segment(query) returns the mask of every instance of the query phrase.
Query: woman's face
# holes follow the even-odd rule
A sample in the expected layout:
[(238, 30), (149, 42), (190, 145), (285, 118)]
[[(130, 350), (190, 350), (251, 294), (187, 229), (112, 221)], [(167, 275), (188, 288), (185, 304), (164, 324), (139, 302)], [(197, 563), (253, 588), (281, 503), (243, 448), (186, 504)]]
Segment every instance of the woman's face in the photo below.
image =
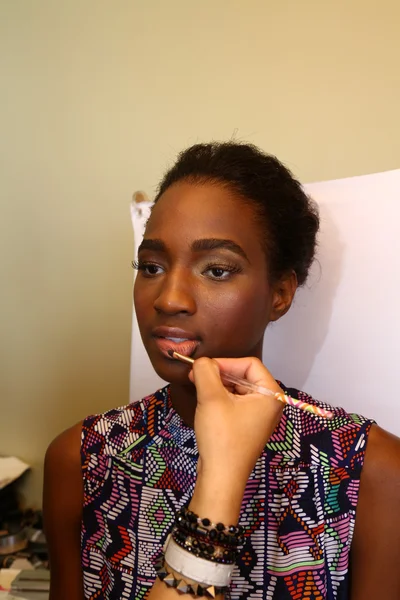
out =
[(155, 206), (147, 225), (143, 241), (139, 248), (138, 257), (139, 269), (134, 286), (134, 300), (139, 327), (144, 345), (157, 374), (166, 381), (177, 383), (187, 383), (187, 366), (169, 356), (168, 351), (173, 350), (195, 358), (203, 356), (222, 357), (261, 356), (263, 335), (269, 320), (277, 318), (274, 307), (278, 297), (269, 282), (265, 255), (261, 243), (261, 237), (252, 208), (222, 185), (209, 183), (199, 184), (180, 182), (167, 189)]

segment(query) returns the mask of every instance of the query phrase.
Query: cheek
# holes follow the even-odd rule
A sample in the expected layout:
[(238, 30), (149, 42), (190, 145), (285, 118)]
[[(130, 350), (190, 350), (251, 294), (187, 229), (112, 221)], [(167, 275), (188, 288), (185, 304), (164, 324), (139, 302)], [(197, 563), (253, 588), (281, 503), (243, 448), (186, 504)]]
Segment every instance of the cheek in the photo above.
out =
[(258, 287), (236, 289), (229, 292), (225, 290), (219, 294), (216, 294), (204, 304), (202, 312), (202, 320), (207, 322), (210, 329), (219, 332), (224, 333), (224, 336), (230, 338), (235, 337), (239, 334), (249, 338), (259, 338), (263, 333), (269, 321), (270, 306), (269, 289), (261, 285)]
[(144, 319), (146, 318), (146, 313), (150, 312), (148, 308), (152, 306), (152, 303), (149, 297), (148, 293), (146, 293), (146, 287), (141, 284), (137, 279), (135, 282), (133, 293), (133, 299), (135, 310), (136, 316), (138, 321), (139, 327)]
[(133, 290), (133, 301), (136, 314), (137, 314), (140, 309), (140, 304), (141, 295), (140, 295), (137, 283), (135, 282)]

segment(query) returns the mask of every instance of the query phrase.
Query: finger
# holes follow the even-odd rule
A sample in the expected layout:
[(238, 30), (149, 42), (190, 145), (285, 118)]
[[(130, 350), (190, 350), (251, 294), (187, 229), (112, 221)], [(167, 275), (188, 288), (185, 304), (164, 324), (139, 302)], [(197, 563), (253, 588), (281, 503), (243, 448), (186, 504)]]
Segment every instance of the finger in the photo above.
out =
[(260, 360), (254, 357), (246, 357), (242, 358), (221, 358), (213, 359), (218, 363), (219, 367), (222, 372), (229, 373), (237, 377), (245, 379), (253, 384), (261, 385), (270, 389), (275, 392), (279, 392), (282, 391), (278, 384), (266, 367), (263, 364)]
[(222, 383), (220, 375), (218, 363), (213, 359), (205, 358), (203, 357), (198, 359), (194, 362), (192, 371), (194, 383), (196, 387), (198, 401), (205, 399), (216, 398), (227, 393)]
[[(231, 383), (228, 381), (224, 381), (223, 374), (221, 374), (218, 366), (218, 370), (220, 377), (221, 381), (225, 389), (234, 394), (237, 390), (237, 386), (235, 384)], [(188, 377), (193, 384), (195, 383), (193, 368), (192, 368), (188, 375)], [(246, 387), (246, 392), (248, 392), (248, 390)], [(216, 360), (214, 359), (210, 359), (214, 361)]]

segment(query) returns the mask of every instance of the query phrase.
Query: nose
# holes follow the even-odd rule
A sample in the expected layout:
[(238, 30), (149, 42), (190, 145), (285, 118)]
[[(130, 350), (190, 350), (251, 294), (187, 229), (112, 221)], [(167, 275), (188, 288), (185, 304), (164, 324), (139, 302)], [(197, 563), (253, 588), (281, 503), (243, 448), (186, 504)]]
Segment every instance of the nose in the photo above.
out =
[(153, 304), (154, 308), (158, 312), (172, 315), (180, 313), (191, 314), (196, 313), (196, 303), (193, 285), (190, 277), (187, 273), (180, 271), (164, 275), (160, 284), (159, 292)]

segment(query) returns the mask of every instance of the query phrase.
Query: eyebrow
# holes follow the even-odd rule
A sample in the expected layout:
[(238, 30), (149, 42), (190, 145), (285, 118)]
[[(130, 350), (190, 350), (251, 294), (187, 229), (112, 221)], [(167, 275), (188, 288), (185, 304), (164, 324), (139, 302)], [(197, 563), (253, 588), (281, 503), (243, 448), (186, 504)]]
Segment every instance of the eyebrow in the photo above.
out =
[[(240, 245), (229, 239), (213, 238), (202, 238), (194, 241), (191, 246), (191, 250), (195, 252), (200, 252), (218, 249), (225, 249), (237, 254), (249, 262), (249, 260), (246, 254)], [(144, 239), (141, 243), (138, 249), (138, 253), (144, 250), (150, 250), (160, 252), (166, 252), (167, 250), (165, 243), (159, 239)]]
[(192, 250), (198, 252), (211, 250), (218, 249), (226, 249), (231, 251), (239, 255), (245, 259), (249, 262), (249, 260), (246, 254), (242, 248), (236, 243), (231, 240), (227, 239), (213, 238), (206, 238), (204, 239), (195, 240), (192, 244)]
[(164, 242), (162, 240), (156, 239), (143, 239), (141, 243), (138, 248), (138, 253), (142, 251), (143, 250), (150, 250), (164, 252), (166, 251), (166, 247)]

